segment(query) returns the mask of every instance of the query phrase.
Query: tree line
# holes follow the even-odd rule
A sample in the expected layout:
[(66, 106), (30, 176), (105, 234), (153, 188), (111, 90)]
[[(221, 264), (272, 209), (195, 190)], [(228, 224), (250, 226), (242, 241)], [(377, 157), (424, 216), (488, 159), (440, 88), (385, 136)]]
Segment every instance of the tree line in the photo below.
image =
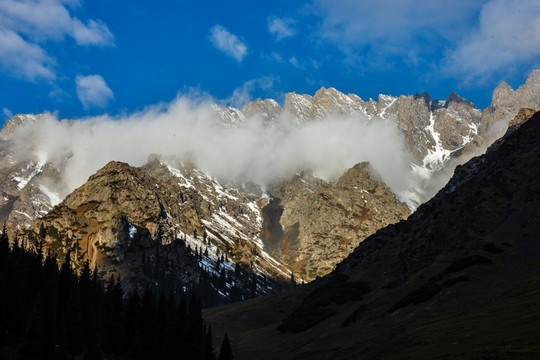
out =
[(4, 228), (0, 236), (0, 359), (79, 359), (86, 360), (101, 359), (105, 360), (142, 359), (232, 359), (233, 355), (227, 335), (223, 339), (217, 356), (213, 346), (211, 326), (203, 320), (200, 299), (195, 289), (177, 301), (177, 296), (163, 291), (157, 294), (149, 288), (140, 293), (124, 294), (119, 279), (111, 278), (106, 281), (100, 279), (97, 269), (91, 270), (87, 261), (78, 273), (72, 269), (70, 250), (66, 254), (61, 266), (55, 254), (45, 253), (40, 246), (35, 252), (24, 249), (15, 241), (10, 244)]

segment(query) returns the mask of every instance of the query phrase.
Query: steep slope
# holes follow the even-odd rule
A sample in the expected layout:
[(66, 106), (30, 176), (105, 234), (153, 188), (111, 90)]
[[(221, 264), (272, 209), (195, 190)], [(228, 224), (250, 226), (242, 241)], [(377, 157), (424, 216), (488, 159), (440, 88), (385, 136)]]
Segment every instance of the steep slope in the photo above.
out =
[[(152, 274), (143, 273), (146, 268), (156, 268), (160, 273), (159, 277), (177, 285), (198, 282), (202, 271), (216, 277), (224, 277), (221, 292), (224, 298), (233, 299), (238, 287), (258, 295), (272, 293), (279, 289), (281, 281), (289, 280), (289, 275), (285, 267), (266, 253), (258, 239), (261, 221), (256, 202), (258, 198), (248, 191), (226, 188), (191, 165), (154, 156), (144, 168), (135, 168), (122, 162), (111, 162), (91, 177), (50, 212), (33, 223), (27, 236), (34, 244), (41, 240), (46, 248), (62, 253), (72, 249), (75, 264), (80, 265), (88, 259), (91, 266), (98, 266), (103, 276), (117, 275), (121, 278), (126, 289), (143, 288), (155, 280)], [(232, 279), (232, 274), (238, 275), (242, 271), (253, 275)]]
[(537, 180), (540, 175), (540, 113), (536, 113), (529, 121), (512, 128), (482, 156), (475, 158), (457, 169), (451, 181), (431, 200), (419, 208), (408, 220), (386, 227), (367, 239), (327, 277), (290, 292), (238, 305), (213, 309), (206, 312), (217, 336), (225, 323), (239, 359), (313, 358), (322, 359), (436, 359), (521, 358), (531, 359), (540, 357), (540, 341), (537, 334), (540, 329), (540, 250), (540, 186)]
[(374, 172), (368, 163), (361, 163), (346, 171), (336, 183), (327, 183), (306, 173), (299, 174), (289, 181), (281, 183), (270, 191), (274, 201), (262, 212), (269, 215), (272, 210), (280, 210), (280, 216), (275, 219), (283, 226), (267, 233), (263, 240), (270, 253), (287, 264), (299, 278), (309, 281), (313, 280), (318, 276), (325, 276), (364, 239), (382, 227), (405, 218), (409, 215), (409, 208), (403, 203), (399, 202), (391, 191)]

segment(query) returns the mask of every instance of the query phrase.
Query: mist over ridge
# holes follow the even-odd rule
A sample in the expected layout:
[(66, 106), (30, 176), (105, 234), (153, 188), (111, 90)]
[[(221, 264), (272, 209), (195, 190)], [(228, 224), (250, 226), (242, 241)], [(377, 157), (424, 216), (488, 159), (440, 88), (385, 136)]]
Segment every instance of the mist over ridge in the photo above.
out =
[(156, 105), (139, 112), (120, 117), (99, 116), (71, 121), (59, 121), (53, 114), (48, 114), (17, 129), (12, 138), (16, 142), (15, 153), (19, 160), (33, 159), (48, 162), (60, 168), (64, 162), (66, 167), (63, 187), (59, 189), (62, 197), (84, 183), (88, 177), (111, 160), (126, 162), (134, 166), (143, 166), (151, 153), (191, 160), (209, 174), (222, 180), (242, 183), (251, 181), (264, 188), (281, 178), (291, 176), (297, 172), (306, 170), (328, 180), (336, 180), (345, 170), (362, 161), (368, 161), (395, 193), (401, 194), (413, 184), (409, 159), (403, 148), (403, 138), (394, 121), (377, 117), (369, 118), (361, 113), (355, 113), (351, 116), (330, 116), (322, 120), (309, 121), (297, 127), (290, 117), (282, 114), (272, 126), (264, 125), (260, 116), (253, 116), (238, 126), (226, 126), (212, 107), (211, 99), (184, 95), (178, 97), (169, 103)]

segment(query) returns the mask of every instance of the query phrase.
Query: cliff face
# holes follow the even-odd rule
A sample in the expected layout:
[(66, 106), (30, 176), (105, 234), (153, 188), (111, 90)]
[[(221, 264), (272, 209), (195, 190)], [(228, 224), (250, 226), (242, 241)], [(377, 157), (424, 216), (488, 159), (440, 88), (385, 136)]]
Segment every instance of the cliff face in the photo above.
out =
[(234, 272), (235, 266), (250, 272), (261, 278), (257, 290), (258, 295), (276, 291), (277, 282), (289, 280), (289, 276), (285, 266), (271, 257), (265, 252), (259, 239), (261, 221), (257, 202), (259, 198), (247, 190), (225, 187), (191, 165), (154, 156), (143, 168), (136, 168), (122, 162), (111, 162), (90, 177), (84, 185), (77, 189), (51, 211), (33, 223), (29, 232), (30, 239), (37, 242), (42, 235), (45, 247), (64, 253), (69, 249), (73, 249), (76, 265), (88, 260), (92, 266), (97, 266), (104, 276), (115, 275), (120, 276), (128, 288), (141, 288), (150, 279), (142, 273), (145, 260), (150, 257), (154, 266), (159, 266), (165, 274), (184, 284), (198, 280), (200, 270), (226, 274)]
[(336, 183), (328, 183), (307, 174), (299, 174), (289, 181), (279, 185), (270, 192), (276, 203), (270, 206), (278, 206), (282, 212), (279, 221), (282, 227), (276, 230), (282, 232), (282, 237), (271, 239), (271, 233), (265, 239), (272, 254), (287, 264), (301, 278), (310, 281), (329, 272), (364, 239), (386, 225), (396, 222), (407, 217), (409, 213), (408, 207), (397, 200), (395, 196), (373, 171), (367, 163), (361, 163), (346, 171)]

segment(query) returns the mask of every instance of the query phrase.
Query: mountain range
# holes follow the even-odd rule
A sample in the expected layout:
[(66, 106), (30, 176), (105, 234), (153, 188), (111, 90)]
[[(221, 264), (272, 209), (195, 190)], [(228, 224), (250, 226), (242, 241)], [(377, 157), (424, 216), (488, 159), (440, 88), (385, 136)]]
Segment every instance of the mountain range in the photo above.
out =
[[(59, 147), (57, 152), (44, 156), (36, 146), (44, 135), (43, 124), (50, 124), (52, 136), (63, 136), (81, 123), (73, 120), (57, 120), (50, 114), (16, 115), (5, 123), (0, 135), (0, 221), (6, 223), (8, 231), (30, 248), (41, 244), (62, 256), (71, 248), (75, 266), (81, 266), (87, 260), (106, 277), (113, 275), (121, 278), (126, 289), (141, 289), (147, 286), (185, 286), (209, 278), (209, 289), (223, 302), (274, 293), (300, 282), (308, 282), (328, 274), (366, 238), (388, 225), (404, 220), (442, 187), (458, 165), (481, 153), (503, 133), (521, 108), (540, 109), (540, 71), (533, 71), (524, 85), (514, 91), (504, 82), (494, 90), (492, 105), (482, 111), (453, 92), (445, 101), (432, 100), (427, 93), (395, 97), (381, 94), (377, 100), (364, 101), (354, 94), (344, 94), (333, 88), (322, 88), (313, 96), (288, 93), (282, 106), (272, 99), (258, 100), (247, 104), (241, 109), (211, 105), (209, 109), (220, 131), (246, 129), (259, 120), (264, 129), (286, 135), (295, 131), (343, 119), (371, 126), (386, 124), (398, 135), (369, 149), (370, 155), (396, 148), (392, 141), (398, 139), (396, 158), (406, 159), (404, 176), (388, 176), (394, 169), (357, 158), (334, 178), (323, 177), (318, 169), (307, 167), (278, 176), (263, 184), (215, 175), (197, 163), (193, 154), (149, 154), (145, 164), (139, 167), (112, 159), (75, 188), (68, 179), (77, 159), (72, 149)], [(74, 168), (80, 173), (87, 171), (83, 163)]]

